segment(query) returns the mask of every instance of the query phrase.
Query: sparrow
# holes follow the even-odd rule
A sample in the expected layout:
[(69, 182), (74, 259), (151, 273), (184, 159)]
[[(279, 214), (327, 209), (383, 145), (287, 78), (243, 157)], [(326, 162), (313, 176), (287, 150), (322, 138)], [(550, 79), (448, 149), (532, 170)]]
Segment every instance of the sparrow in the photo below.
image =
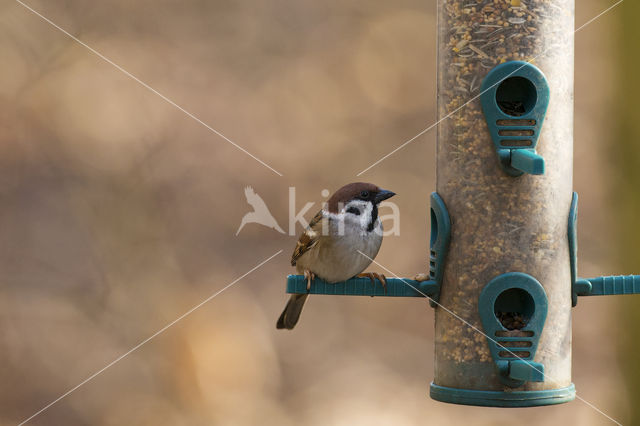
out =
[[(394, 192), (382, 189), (371, 183), (356, 182), (345, 185), (334, 193), (328, 200), (325, 206), (316, 214), (300, 237), (291, 258), (291, 265), (296, 267), (298, 273), (304, 275), (307, 280), (307, 290), (316, 276), (330, 283), (344, 281), (355, 276), (366, 277), (374, 283), (374, 278), (379, 280), (384, 286), (386, 282), (384, 275), (375, 273), (361, 274), (368, 267), (379, 251), (383, 236), (383, 227), (378, 215), (378, 207), (381, 202), (395, 195)], [(298, 321), (308, 294), (292, 294), (277, 322), (277, 329), (293, 329)]]

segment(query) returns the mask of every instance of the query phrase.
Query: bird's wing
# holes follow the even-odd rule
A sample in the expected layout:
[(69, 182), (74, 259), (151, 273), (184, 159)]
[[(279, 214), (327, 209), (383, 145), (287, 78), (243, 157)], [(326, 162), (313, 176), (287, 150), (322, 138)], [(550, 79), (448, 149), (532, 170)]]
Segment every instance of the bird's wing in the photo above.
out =
[(322, 220), (324, 216), (322, 211), (319, 211), (310, 222), (308, 227), (301, 235), (297, 243), (291, 258), (291, 265), (295, 267), (297, 259), (313, 247), (318, 243), (321, 232), (320, 228)]

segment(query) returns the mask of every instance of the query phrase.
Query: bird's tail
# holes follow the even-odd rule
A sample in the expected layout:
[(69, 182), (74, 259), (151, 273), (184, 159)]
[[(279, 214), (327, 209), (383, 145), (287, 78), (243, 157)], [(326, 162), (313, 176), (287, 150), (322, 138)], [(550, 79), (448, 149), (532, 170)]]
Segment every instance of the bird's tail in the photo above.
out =
[(290, 330), (294, 328), (298, 321), (308, 295), (309, 294), (293, 294), (290, 298), (286, 305), (284, 310), (280, 316), (277, 322), (277, 329), (288, 329)]

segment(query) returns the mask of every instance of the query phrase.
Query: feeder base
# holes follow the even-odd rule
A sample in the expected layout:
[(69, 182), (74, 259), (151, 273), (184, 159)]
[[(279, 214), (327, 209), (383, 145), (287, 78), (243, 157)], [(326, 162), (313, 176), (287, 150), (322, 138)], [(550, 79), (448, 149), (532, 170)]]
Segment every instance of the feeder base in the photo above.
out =
[(447, 387), (437, 385), (432, 382), (430, 388), (430, 395), (432, 399), (442, 402), (465, 405), (499, 407), (525, 407), (551, 405), (565, 403), (574, 400), (575, 396), (575, 388), (574, 384), (564, 388), (548, 390), (534, 391), (516, 391), (510, 392), (471, 390)]

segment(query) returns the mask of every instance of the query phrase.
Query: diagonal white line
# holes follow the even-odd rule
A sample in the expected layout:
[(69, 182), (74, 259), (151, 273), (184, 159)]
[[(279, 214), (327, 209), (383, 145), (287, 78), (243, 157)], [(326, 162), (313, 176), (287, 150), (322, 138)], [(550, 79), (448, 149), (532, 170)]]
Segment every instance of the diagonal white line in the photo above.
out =
[(591, 23), (610, 11), (611, 10), (623, 2), (625, 0), (620, 0), (615, 3), (600, 13), (583, 24), (574, 31), (574, 34), (580, 31)]
[(256, 270), (271, 260), (284, 251), (280, 250), (257, 265), (216, 292), (181, 315), (173, 321), (169, 323), (153, 334), (139, 343), (128, 351), (121, 355), (105, 366), (91, 375), (81, 382), (21, 422), (18, 426), (23, 425), (49, 408), (91, 380), (141, 347), (186, 317), (242, 279)]
[(577, 394), (576, 393), (575, 397), (605, 417), (614, 423), (615, 423), (620, 426), (622, 426), (622, 424), (608, 415), (588, 401), (584, 399)]
[(188, 116), (232, 145), (281, 177), (284, 175), (236, 143), (220, 132), (209, 125), (193, 114), (135, 76), (119, 65), (70, 33), (20, 0), (14, 0), (19, 4), (39, 17), (60, 31), (79, 44), (86, 48), (94, 54), (120, 71), (127, 76), (158, 96), (162, 99)]
[[(516, 354), (508, 348), (501, 345), (501, 344), (478, 328), (461, 317), (454, 312), (438, 302), (390, 270), (361, 251), (356, 250), (362, 255), (375, 264), (416, 291), (424, 296), (439, 307), (477, 332), (493, 342), (501, 348), (501, 350), (508, 352), (516, 358), (520, 359), (517, 354)], [(591, 403), (576, 395), (577, 398), (613, 422), (620, 426), (622, 426), (622, 424), (606, 414)], [(521, 359), (521, 360), (526, 362), (531, 368), (542, 374), (546, 377), (550, 377), (533, 365), (530, 361)]]
[[(431, 125), (424, 129), (416, 135), (409, 139), (381, 158), (357, 174), (356, 176), (360, 176), (386, 159), (435, 127), (452, 116), (472, 102), (522, 68), (524, 65), (507, 75), (502, 79), (470, 99), (466, 102)], [(625, 0), (618, 0), (617, 2), (574, 30), (574, 34), (578, 32), (623, 2)], [(526, 61), (526, 63), (530, 63), (551, 49), (547, 48), (536, 56)]]

